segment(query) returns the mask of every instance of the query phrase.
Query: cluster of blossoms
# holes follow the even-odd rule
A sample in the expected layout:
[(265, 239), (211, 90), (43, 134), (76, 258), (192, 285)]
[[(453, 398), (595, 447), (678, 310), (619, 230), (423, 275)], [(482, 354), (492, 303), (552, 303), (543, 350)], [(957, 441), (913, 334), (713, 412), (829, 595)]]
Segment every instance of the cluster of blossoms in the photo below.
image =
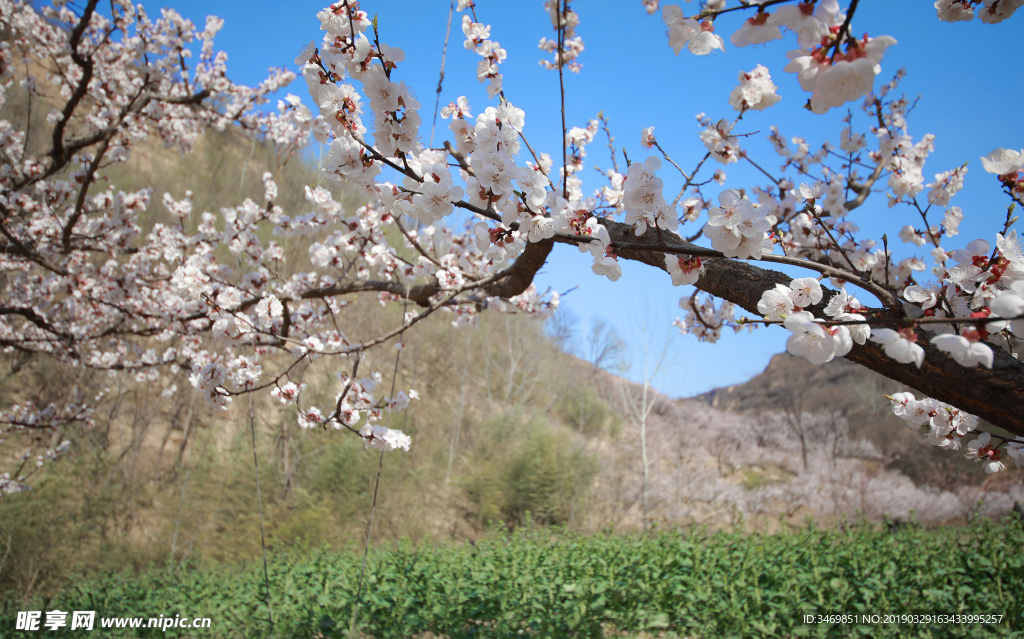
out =
[[(406, 409), (411, 399), (418, 399), (418, 394), (414, 389), (407, 392), (399, 391), (394, 398), (385, 397), (378, 399), (373, 394), (383, 378), (378, 372), (369, 377), (355, 380), (339, 372), (336, 380), (343, 387), (335, 399), (335, 409), (326, 417), (318, 407), (303, 408), (298, 404), (302, 388), (291, 382), (275, 388), (275, 396), (285, 405), (296, 405), (298, 410), (298, 424), (304, 428), (325, 427), (329, 425), (338, 430), (345, 428), (356, 431), (364, 440), (365, 447), (387, 451), (399, 449), (408, 450), (412, 439), (402, 432), (377, 423), (389, 413)], [(353, 427), (361, 422), (363, 426), (357, 430)]]
[[(830, 361), (837, 356), (844, 356), (851, 350), (853, 343), (864, 344), (869, 336), (868, 325), (824, 325), (822, 319), (803, 309), (820, 303), (823, 298), (823, 291), (818, 280), (814, 278), (796, 278), (788, 287), (780, 284), (764, 293), (756, 306), (766, 320), (782, 320), (785, 328), (793, 333), (787, 341), (787, 350), (794, 355), (806, 357), (812, 364), (820, 364)], [(861, 308), (860, 302), (842, 289), (828, 301), (825, 314), (837, 321), (865, 320), (863, 316), (855, 312)]]
[(939, 19), (948, 22), (971, 21), (975, 16), (975, 8), (978, 7), (978, 16), (981, 21), (987, 24), (996, 24), (1009, 18), (1019, 8), (1024, 5), (1024, 1), (1020, 0), (936, 0), (934, 4)]
[(636, 235), (643, 235), (649, 226), (672, 231), (678, 229), (678, 218), (674, 208), (667, 203), (663, 195), (663, 181), (654, 174), (661, 166), (661, 160), (651, 155), (643, 163), (635, 162), (630, 165), (623, 186), (623, 202), (626, 209), (625, 223), (632, 225)]
[(684, 318), (677, 318), (673, 323), (682, 333), (694, 335), (699, 340), (715, 344), (721, 336), (724, 327), (731, 327), (737, 332), (742, 329), (742, 325), (734, 321), (735, 305), (727, 301), (723, 301), (716, 307), (713, 296), (702, 299), (697, 291), (691, 295), (680, 299), (679, 306), (687, 312)]
[(582, 170), (586, 156), (585, 146), (593, 141), (600, 125), (597, 119), (591, 119), (585, 128), (573, 127), (566, 133), (565, 142), (567, 153), (566, 165), (562, 172), (566, 180), (567, 194), (571, 199), (579, 200), (583, 197), (581, 189), (582, 181), (577, 174)]
[(5, 472), (0, 474), (0, 494), (11, 494), (30, 490), (30, 485), (19, 481), (12, 480), (9, 473)]
[(734, 124), (725, 119), (721, 119), (714, 123), (702, 113), (697, 115), (697, 120), (704, 128), (700, 134), (701, 141), (714, 159), (725, 165), (737, 162), (743, 154), (737, 138), (731, 134)]
[[(669, 43), (677, 56), (684, 46), (692, 53), (696, 55), (708, 55), (715, 49), (724, 50), (724, 40), (715, 33), (712, 20), (706, 20), (699, 22), (694, 18), (686, 18), (678, 5), (665, 5), (662, 14), (668, 33)], [(725, 5), (723, 0), (720, 4)]]
[(782, 98), (776, 94), (777, 86), (773, 83), (768, 69), (759, 63), (751, 72), (740, 72), (738, 79), (740, 83), (731, 93), (729, 97), (729, 104), (737, 111), (741, 111), (748, 109), (762, 111), (775, 104)]
[[(802, 2), (781, 7), (772, 13), (759, 6), (755, 15), (744, 21), (740, 28), (731, 35), (730, 42), (739, 47), (761, 44), (783, 38), (782, 29), (795, 33), (801, 49), (789, 52), (785, 71), (796, 73), (802, 88), (811, 93), (810, 108), (817, 114), (860, 98), (872, 90), (875, 77), (880, 71), (880, 62), (886, 49), (896, 42), (889, 36), (855, 39), (841, 29), (846, 16), (840, 12), (838, 0), (821, 0), (817, 2)], [(724, 7), (725, 2), (707, 3), (700, 15), (687, 18), (678, 5), (665, 5), (662, 14), (668, 33), (669, 44), (677, 55), (684, 46), (697, 55), (707, 55), (716, 49), (724, 51), (724, 40), (714, 32), (713, 20)], [(736, 109), (740, 110), (741, 97), (736, 96)], [(766, 91), (773, 96), (774, 86)], [(753, 109), (755, 102), (748, 102)]]
[(719, 194), (719, 205), (710, 209), (708, 222), (704, 229), (704, 235), (711, 240), (713, 248), (720, 251), (727, 257), (758, 259), (772, 253), (774, 245), (768, 234), (772, 227), (777, 221), (774, 216), (766, 215), (763, 208), (744, 198), (735, 189), (727, 189)]
[[(916, 430), (926, 431), (928, 443), (954, 451), (961, 449), (960, 439), (977, 428), (978, 422), (977, 417), (931, 398), (924, 398), (917, 400), (913, 394), (908, 392), (899, 392), (887, 397), (891, 401), (893, 413), (904, 420), (908, 426)], [(1024, 438), (1020, 438), (994, 443), (990, 432), (981, 432), (978, 437), (967, 444), (966, 458), (983, 462), (985, 472), (991, 474), (1007, 468), (1002, 460), (1004, 451), (1013, 460), (1018, 468), (1024, 467)]]
[(565, 0), (545, 0), (544, 7), (550, 16), (552, 27), (561, 32), (561, 46), (558, 40), (542, 38), (538, 46), (542, 50), (553, 55), (553, 61), (543, 60), (539, 63), (547, 69), (560, 69), (564, 67), (576, 73), (581, 72), (582, 66), (577, 60), (584, 48), (583, 39), (575, 34), (575, 30), (579, 23), (579, 15), (570, 8)]
[[(764, 293), (757, 309), (792, 332), (789, 349), (819, 363), (847, 353), (858, 344), (922, 366), (921, 337), (965, 366), (990, 366), (1024, 336), (1024, 257), (1010, 218), (993, 247), (979, 239), (954, 252), (941, 247), (965, 216), (951, 201), (964, 185), (965, 166), (944, 171), (926, 186), (924, 165), (934, 141), (927, 135), (915, 141), (906, 130), (907, 101), (887, 98), (895, 80), (864, 100), (877, 149), (846, 120), (839, 147), (812, 152), (805, 139), (770, 136), (788, 172), (823, 175), (824, 183), (796, 188), (785, 174), (764, 189), (724, 190), (713, 207), (700, 185), (727, 180), (723, 170), (698, 183), (698, 165), (675, 200), (666, 198), (657, 156), (604, 172), (609, 183), (586, 198), (581, 177), (588, 145), (599, 131), (598, 120), (563, 132), (564, 167), (542, 152), (520, 163), (526, 115), (504, 96), (499, 65), (507, 56), (468, 0), (459, 1), (466, 47), (481, 57), (476, 74), (496, 103), (473, 116), (465, 96), (444, 107), (454, 139), (442, 149), (423, 147), (419, 101), (398, 74), (406, 53), (379, 40), (376, 23), (352, 1), (336, 3), (317, 13), (323, 40), (306, 46), (295, 60), (315, 109), (289, 94), (272, 111), (256, 109), (297, 75), (280, 70), (255, 89), (227, 81), (224, 55), (212, 49), (221, 21), (211, 17), (201, 30), (171, 10), (152, 20), (140, 7), (116, 2), (107, 17), (89, 0), (81, 15), (62, 4), (39, 14), (27, 5), (0, 0), (0, 19), (12, 38), (0, 47), (0, 103), (6, 98), (22, 61), (51, 60), (44, 79), (25, 78), (24, 90), (41, 97), (38, 85), (51, 84), (66, 103), (49, 116), (55, 147), (41, 156), (26, 154), (26, 132), (0, 122), (0, 269), (7, 274), (0, 320), (0, 344), (49, 356), (61, 363), (131, 375), (141, 383), (157, 383), (163, 370), (186, 372), (192, 387), (213, 405), (227, 407), (235, 396), (267, 388), (282, 405), (297, 407), (300, 425), (345, 428), (359, 433), (369, 447), (406, 450), (410, 439), (385, 425), (388, 412), (404, 408), (415, 393), (380, 398), (378, 373), (358, 380), (345, 378), (329, 411), (303, 404), (303, 387), (272, 368), (271, 353), (312, 361), (324, 356), (359, 357), (434, 312), (448, 313), (454, 326), (472, 326), (483, 308), (543, 317), (559, 304), (557, 295), (541, 294), (530, 282), (555, 242), (573, 244), (592, 258), (592, 271), (616, 281), (631, 241), (659, 237), (651, 251), (673, 251), (661, 262), (675, 285), (697, 284), (725, 258), (788, 261), (860, 287), (929, 328), (866, 328), (880, 317), (842, 290), (828, 293), (815, 278), (799, 278)], [(102, 171), (128, 160), (132, 146), (156, 133), (168, 148), (188, 153), (204, 130), (237, 125), (269, 139), (286, 158), (313, 140), (330, 145), (323, 174), (331, 183), (360, 191), (362, 205), (346, 208), (325, 188), (306, 188), (306, 210), (286, 215), (273, 173), (262, 176), (263, 203), (249, 199), (216, 213), (194, 211), (192, 196), (119, 191)], [(871, 93), (890, 36), (853, 38), (836, 0), (745, 7), (756, 12), (729, 39), (736, 47), (765, 42), (793, 31), (801, 48), (788, 58), (817, 113)], [(892, 205), (914, 205), (926, 187), (929, 205), (946, 208), (941, 224), (905, 229), (899, 236), (916, 247), (931, 244), (935, 285), (917, 280), (928, 267), (917, 255), (897, 262), (875, 239), (858, 239), (848, 214), (884, 184)], [(413, 303), (422, 311), (405, 311), (403, 325), (372, 339), (353, 339), (335, 323), (343, 295), (372, 292), (381, 303)], [(662, 12), (672, 48), (704, 55), (725, 45), (713, 26), (726, 0), (706, 0), (695, 18), (670, 4)], [(90, 421), (95, 402), (77, 400), (43, 409), (27, 403), (6, 408), (0, 419), (16, 430)], [(687, 314), (680, 328), (714, 342), (733, 321), (735, 304), (691, 296), (680, 301)], [(556, 55), (551, 67), (579, 69), (578, 17), (566, 4), (549, 0), (545, 5), (559, 38), (541, 45)], [(732, 123), (699, 116), (701, 142), (719, 165), (749, 161)], [(763, 109), (779, 100), (767, 69), (760, 65), (741, 77), (729, 103), (740, 112)], [(1013, 198), (1024, 198), (1024, 154), (999, 148), (981, 162)], [(708, 260), (690, 254), (675, 233), (682, 221), (694, 223), (707, 211), (703, 234), (719, 254)], [(308, 234), (308, 269), (277, 242)], [(144, 232), (140, 220), (155, 199), (171, 218)], [(1017, 7), (1009, 0), (985, 0), (979, 14), (1006, 16)], [(463, 233), (449, 228), (457, 209), (476, 216)], [(240, 264), (237, 274), (217, 255), (222, 245)], [(964, 0), (937, 10), (974, 9), (982, 3)], [(642, 131), (642, 147), (656, 148), (652, 127)], [(202, 43), (195, 66), (187, 68), (191, 43)], [(813, 315), (822, 303), (829, 321)], [(383, 183), (385, 169), (401, 176)]]
[[(975, 240), (962, 249), (946, 253), (938, 243), (944, 234), (955, 235), (962, 212), (947, 211), (946, 228), (929, 229), (928, 236), (937, 249), (932, 253), (940, 264), (933, 271), (946, 281), (938, 286), (925, 287), (907, 282), (897, 291), (908, 317), (900, 328), (870, 327), (864, 305), (843, 288), (831, 295), (823, 310), (830, 320), (817, 318), (805, 308), (822, 303), (824, 295), (817, 278), (797, 278), (789, 286), (779, 285), (763, 293), (756, 307), (766, 322), (780, 322), (793, 333), (787, 343), (788, 351), (818, 365), (849, 352), (855, 343), (864, 344), (869, 340), (880, 345), (887, 356), (898, 362), (922, 367), (926, 352), (918, 342), (922, 337), (964, 367), (982, 366), (992, 368), (995, 356), (994, 345), (1010, 344), (1022, 336), (1024, 307), (1024, 257), (1015, 231), (997, 234), (997, 246), (993, 252), (987, 241)], [(817, 183), (792, 190), (791, 195), (804, 201), (806, 211), (820, 217), (822, 210), (815, 202), (827, 192), (824, 184)], [(962, 185), (962, 169), (937, 175), (935, 188), (943, 188), (952, 196)], [(1012, 162), (1017, 156), (1000, 149), (984, 159), (983, 165), (993, 173), (1015, 167), (993, 165), (1009, 154)], [(930, 407), (932, 420), (961, 412), (948, 406), (935, 414), (936, 402), (928, 400), (920, 407)], [(922, 233), (908, 226), (901, 234), (905, 241), (923, 246)], [(936, 442), (947, 447), (951, 431), (941, 426)], [(931, 319), (924, 327), (929, 333), (919, 331), (913, 320)], [(989, 473), (1001, 469), (1002, 464), (991, 463), (985, 468)], [(960, 323), (935, 321), (944, 318), (968, 320)], [(971, 448), (985, 450), (986, 440)], [(947, 260), (959, 265), (947, 269)]]
[[(488, 96), (492, 98), (502, 92), (503, 86), (503, 76), (499, 70), (499, 65), (507, 58), (507, 54), (497, 41), (490, 40), (490, 26), (475, 21), (475, 10), (473, 18), (464, 14), (462, 20), (462, 29), (465, 36), (464, 47), (468, 50), (472, 50), (482, 58), (478, 64), (477, 71), (477, 80), (482, 83), (489, 81), (487, 88)], [(459, 11), (473, 8), (472, 3), (459, 2)]]

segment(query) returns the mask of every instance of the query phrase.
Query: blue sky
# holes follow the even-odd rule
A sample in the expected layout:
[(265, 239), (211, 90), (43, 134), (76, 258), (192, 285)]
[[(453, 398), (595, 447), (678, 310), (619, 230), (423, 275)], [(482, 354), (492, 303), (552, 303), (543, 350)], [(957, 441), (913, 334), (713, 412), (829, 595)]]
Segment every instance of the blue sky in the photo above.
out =
[[(759, 164), (776, 170), (781, 162), (764, 137), (773, 123), (788, 137), (802, 135), (814, 148), (827, 139), (838, 143), (844, 109), (816, 116), (801, 108), (808, 98), (791, 74), (783, 73), (787, 51), (797, 48), (794, 35), (758, 47), (736, 48), (728, 43), (730, 33), (741, 25), (740, 12), (721, 17), (716, 28), (726, 41), (726, 50), (701, 59), (684, 51), (677, 57), (669, 47), (659, 12), (648, 16), (638, 0), (580, 0), (573, 5), (582, 20), (576, 32), (585, 40), (582, 74), (565, 74), (567, 126), (583, 126), (601, 110), (609, 118), (617, 148), (625, 147), (634, 162), (650, 154), (639, 145), (641, 128), (654, 125), (658, 141), (685, 170), (691, 170), (704, 153), (694, 115), (703, 111), (713, 119), (736, 116), (727, 100), (739, 74), (761, 63), (768, 67), (783, 99), (767, 111), (747, 113), (737, 132), (762, 132), (744, 141), (744, 147)], [(993, 243), (1009, 204), (992, 175), (985, 173), (977, 159), (997, 147), (1024, 148), (1024, 132), (1018, 116), (1024, 85), (1019, 69), (1024, 57), (1019, 41), (1021, 15), (998, 25), (938, 22), (931, 1), (862, 1), (853, 22), (854, 34), (892, 35), (899, 43), (887, 50), (876, 86), (904, 67), (909, 73), (898, 91), (920, 99), (909, 119), (911, 136), (935, 133), (935, 150), (924, 169), (926, 178), (969, 161), (965, 188), (952, 200), (966, 213), (960, 235), (944, 243), (947, 249), (960, 248), (979, 236)], [(525, 134), (534, 148), (561, 158), (558, 72), (544, 70), (538, 63), (543, 56), (536, 43), (555, 34), (541, 1), (494, 2), (478, 0), (477, 17), (492, 26), (491, 34), (509, 53), (502, 66), (506, 98), (526, 112)], [(623, 276), (616, 284), (590, 273), (590, 262), (573, 247), (559, 246), (537, 280), (539, 287), (563, 291), (577, 287), (563, 302), (580, 320), (582, 336), (591, 317), (606, 318), (633, 347), (634, 362), (640, 361), (637, 309), (668, 322), (681, 313), (676, 303), (684, 289), (673, 288), (666, 273), (623, 260)], [(322, 37), (315, 14), (324, 4), (304, 2), (219, 2), (189, 0), (170, 5), (200, 25), (210, 12), (227, 20), (215, 45), (229, 54), (229, 74), (237, 82), (258, 84), (270, 66), (290, 66), (302, 44)], [(381, 41), (404, 49), (406, 58), (392, 78), (406, 81), (422, 103), (424, 142), (429, 136), (448, 13), (447, 1), (367, 0), (359, 6), (378, 19)], [(691, 335), (672, 338), (676, 364), (657, 382), (661, 390), (680, 397), (743, 381), (762, 370), (772, 355), (785, 349), (786, 332), (779, 327), (726, 336), (716, 345), (698, 344)], [(474, 75), (479, 57), (462, 47), (461, 15), (453, 15), (441, 105), (466, 94), (475, 114), (494, 103)], [(878, 238), (887, 231), (897, 259), (914, 255), (930, 259), (925, 250), (899, 243), (897, 233), (904, 224), (921, 225), (917, 212), (907, 207), (888, 208), (881, 193), (848, 217), (862, 228), (862, 236)], [(702, 175), (723, 167), (729, 179), (724, 187), (704, 188), (707, 196), (726, 188), (764, 186), (767, 180), (748, 166), (708, 164)], [(604, 135), (589, 145), (583, 192), (589, 193), (604, 184), (592, 166), (611, 167)], [(682, 183), (666, 163), (660, 172), (669, 194)], [(853, 103), (855, 125), (866, 131), (866, 119)], [(300, 80), (287, 89), (309, 101)], [(447, 132), (445, 121), (439, 118), (435, 146)], [(696, 3), (680, 3), (686, 13), (693, 13)], [(699, 229), (692, 224), (681, 228), (688, 235)], [(629, 375), (640, 376), (639, 363)]]

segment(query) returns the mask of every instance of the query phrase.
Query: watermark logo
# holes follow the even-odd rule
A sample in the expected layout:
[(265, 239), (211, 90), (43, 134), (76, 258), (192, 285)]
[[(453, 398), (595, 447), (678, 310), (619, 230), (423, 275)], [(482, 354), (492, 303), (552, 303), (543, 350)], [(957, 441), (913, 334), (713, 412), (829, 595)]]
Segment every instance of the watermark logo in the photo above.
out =
[[(46, 629), (53, 631), (66, 628), (72, 630), (93, 630), (96, 620), (96, 611), (77, 611), (69, 612), (58, 610), (46, 611), (18, 611), (16, 619), (16, 630), (25, 631), (35, 631)], [(162, 614), (157, 617), (120, 617), (100, 618), (100, 628), (156, 628), (165, 632), (171, 628), (211, 628), (211, 618), (181, 616), (180, 614), (173, 616), (166, 616)]]

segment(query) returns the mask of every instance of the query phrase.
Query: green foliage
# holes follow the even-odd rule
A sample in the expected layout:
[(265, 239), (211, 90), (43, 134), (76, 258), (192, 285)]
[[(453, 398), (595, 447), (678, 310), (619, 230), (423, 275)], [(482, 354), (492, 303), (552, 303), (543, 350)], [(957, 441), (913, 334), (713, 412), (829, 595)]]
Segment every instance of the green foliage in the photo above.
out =
[(612, 413), (606, 401), (601, 398), (595, 388), (589, 385), (575, 385), (567, 388), (562, 395), (559, 410), (560, 417), (575, 430), (585, 435), (592, 436), (604, 434), (609, 422), (613, 420)]
[[(480, 448), (490, 452), (490, 458), (484, 460), (466, 484), (467, 493), (476, 505), (478, 522), (502, 521), (510, 526), (523, 525), (529, 518), (539, 524), (553, 525), (568, 524), (574, 514), (573, 505), (579, 501), (597, 470), (595, 461), (579, 447), (574, 446), (567, 434), (538, 419), (521, 426), (509, 423), (517, 418), (496, 418), (484, 425), (485, 437), (491, 441)], [(510, 435), (523, 430), (510, 441)]]
[[(673, 531), (632, 538), (612, 535), (580, 536), (530, 527), (507, 533), (499, 529), (475, 544), (410, 547), (407, 543), (371, 553), (358, 618), (359, 637), (407, 637), (430, 631), (450, 638), (493, 637), (595, 637), (607, 633), (667, 632), (674, 636), (719, 637), (903, 637), (1020, 637), (1024, 624), (1024, 530), (1019, 519), (997, 525), (985, 520), (967, 528), (928, 531), (914, 526), (894, 532), (859, 525), (841, 532), (810, 528), (773, 536)], [(270, 636), (263, 602), (263, 565), (250, 563), (237, 569), (197, 569), (174, 575), (159, 570), (136, 577), (115, 573), (73, 586), (50, 600), (0, 603), (0, 637), (20, 636), (13, 630), (16, 610), (96, 610), (98, 617), (175, 615), (211, 617), (213, 626), (201, 636)], [(271, 555), (270, 590), (276, 637), (346, 637), (356, 598), (360, 553), (319, 551), (311, 554)], [(985, 614), (1002, 616), (1000, 623), (865, 623), (861, 615)], [(857, 615), (856, 624), (804, 623), (804, 615)], [(170, 629), (165, 633), (145, 629), (129, 635), (106, 629), (105, 636), (190, 636), (186, 630)]]
[(766, 486), (788, 483), (791, 477), (789, 472), (773, 466), (768, 468), (752, 468), (744, 467), (740, 469), (741, 484), (748, 490), (753, 491)]
[[(128, 560), (128, 547), (118, 535), (118, 529), (129, 524), (130, 514), (124, 506), (124, 485), (116, 481), (88, 482), (95, 475), (103, 475), (110, 465), (110, 461), (99, 457), (81, 457), (54, 464), (31, 491), (6, 495), (0, 500), (0, 592), (13, 591), (26, 595), (47, 594), (60, 587), (75, 573), (85, 568), (102, 570), (125, 565)], [(135, 559), (145, 561), (140, 553)]]

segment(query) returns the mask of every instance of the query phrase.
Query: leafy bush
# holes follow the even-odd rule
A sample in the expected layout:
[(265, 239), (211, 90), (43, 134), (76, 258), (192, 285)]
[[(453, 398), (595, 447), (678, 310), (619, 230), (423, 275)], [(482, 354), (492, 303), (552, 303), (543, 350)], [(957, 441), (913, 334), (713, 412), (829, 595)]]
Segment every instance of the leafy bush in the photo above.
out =
[(563, 421), (577, 431), (588, 436), (600, 435), (604, 433), (608, 425), (614, 419), (607, 403), (600, 397), (596, 388), (590, 385), (574, 385), (568, 387), (561, 396), (561, 404), (559, 408), (559, 414)]
[(573, 510), (575, 504), (579, 503), (596, 471), (595, 462), (578, 446), (573, 444), (567, 434), (537, 418), (517, 428), (525, 432), (503, 445), (501, 441), (518, 429), (506, 423), (517, 418), (492, 419), (483, 426), (492, 444), (481, 447), (492, 455), (481, 463), (466, 485), (467, 493), (476, 506), (478, 522), (500, 521), (511, 527), (521, 525), (530, 520), (539, 524), (557, 525), (566, 524), (578, 513)]

